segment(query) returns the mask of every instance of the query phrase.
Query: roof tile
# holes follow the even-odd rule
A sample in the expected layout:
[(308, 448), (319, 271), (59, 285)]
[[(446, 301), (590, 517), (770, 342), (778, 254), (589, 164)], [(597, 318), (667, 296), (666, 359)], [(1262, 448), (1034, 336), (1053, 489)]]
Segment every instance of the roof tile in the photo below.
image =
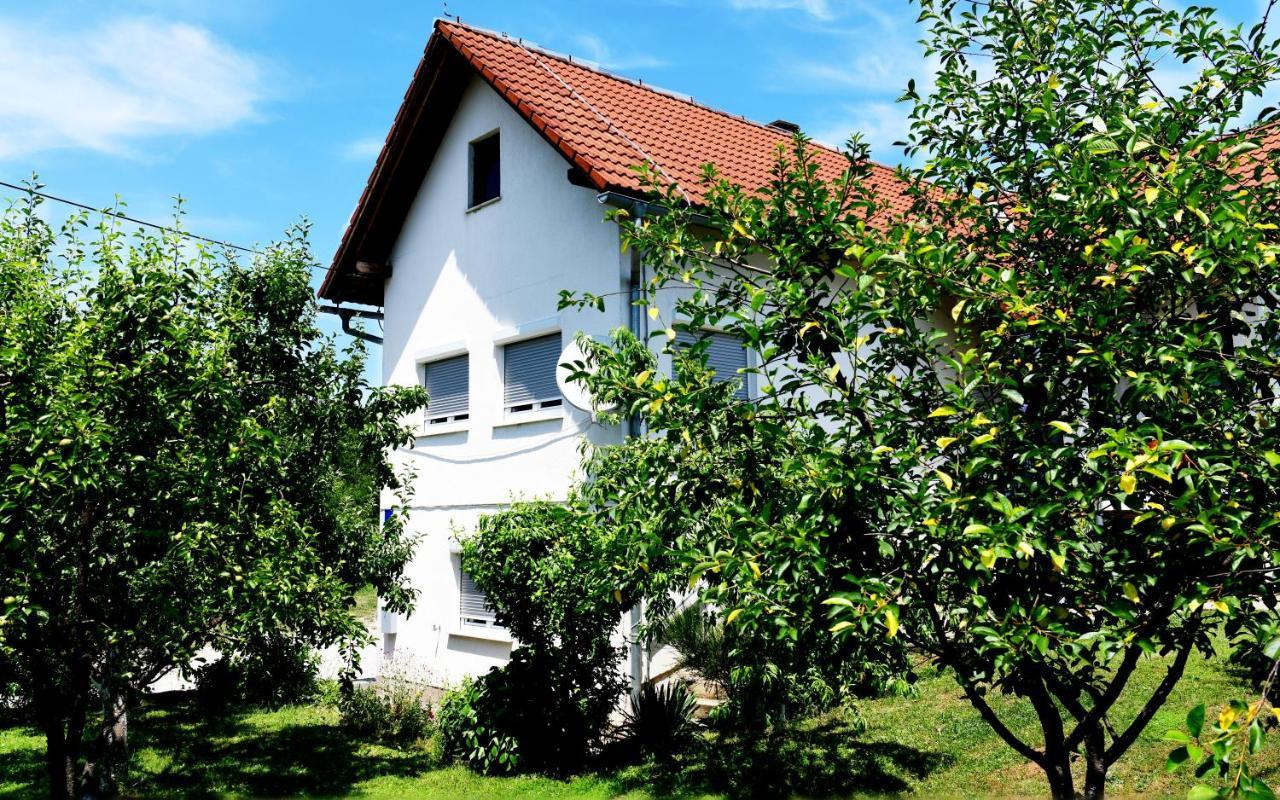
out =
[[(724, 178), (754, 191), (770, 183), (777, 146), (789, 146), (790, 133), (735, 116), (533, 47), (513, 38), (442, 19), (436, 23), (436, 32), (445, 39), (528, 120), (603, 189), (637, 192), (646, 190), (633, 168), (647, 161), (681, 188), (692, 203), (704, 200), (704, 189), (700, 181), (703, 164), (714, 163)], [(891, 212), (906, 211), (910, 204), (904, 185), (890, 168), (874, 164), (870, 182)], [(838, 150), (814, 144), (814, 152), (824, 178), (835, 178), (848, 166), (847, 158)]]

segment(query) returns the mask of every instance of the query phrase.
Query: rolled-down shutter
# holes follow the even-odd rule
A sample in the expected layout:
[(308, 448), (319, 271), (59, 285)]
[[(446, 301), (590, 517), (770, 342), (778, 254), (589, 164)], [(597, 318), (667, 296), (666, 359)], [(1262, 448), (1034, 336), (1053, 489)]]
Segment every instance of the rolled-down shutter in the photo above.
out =
[(561, 350), (559, 333), (507, 344), (504, 349), (504, 404), (506, 408), (559, 400), (560, 396), (556, 381), (556, 371)]
[(478, 588), (467, 572), (461, 571), (460, 575), (461, 579), (460, 584), (461, 591), (460, 598), (460, 616), (463, 624), (480, 625), (496, 625), (495, 615), (488, 603), (485, 595)]
[(428, 421), (446, 419), (467, 414), (469, 410), (469, 367), (467, 354), (429, 363), (424, 366), (424, 385), (429, 396), (427, 414)]
[(738, 381), (739, 385), (734, 396), (742, 400), (748, 397), (746, 382), (747, 376), (739, 371), (746, 369), (748, 365), (746, 350), (738, 338), (728, 333), (709, 331), (697, 332), (678, 332), (676, 340), (678, 346), (689, 347), (704, 339), (708, 344), (705, 352), (708, 367), (716, 374), (714, 378), (717, 382)]

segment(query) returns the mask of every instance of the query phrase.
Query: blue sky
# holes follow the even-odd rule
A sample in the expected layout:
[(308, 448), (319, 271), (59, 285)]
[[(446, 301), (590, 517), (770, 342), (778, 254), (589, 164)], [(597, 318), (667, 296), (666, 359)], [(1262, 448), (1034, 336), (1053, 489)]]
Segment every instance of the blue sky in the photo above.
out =
[[(0, 1), (0, 180), (18, 181), (37, 171), (49, 191), (100, 207), (120, 193), (133, 215), (164, 221), (176, 194), (188, 199), (186, 226), (194, 232), (247, 245), (269, 241), (302, 215), (312, 220), (316, 258), (327, 265), (430, 33), (432, 20), (444, 10), (439, 0), (382, 0), (366, 3), (280, 0), (120, 0), (110, 3), (71, 0), (42, 4)], [(893, 164), (899, 158), (891, 143), (904, 132), (904, 109), (894, 102), (909, 78), (924, 79), (930, 71), (917, 46), (916, 7), (905, 2), (862, 0), (619, 0), (615, 2), (448, 0), (448, 11), (480, 26), (502, 30), (760, 121), (788, 118), (819, 139), (839, 143), (855, 128), (868, 136), (877, 159)], [(1220, 4), (1226, 19), (1249, 22), (1259, 12), (1255, 0)]]

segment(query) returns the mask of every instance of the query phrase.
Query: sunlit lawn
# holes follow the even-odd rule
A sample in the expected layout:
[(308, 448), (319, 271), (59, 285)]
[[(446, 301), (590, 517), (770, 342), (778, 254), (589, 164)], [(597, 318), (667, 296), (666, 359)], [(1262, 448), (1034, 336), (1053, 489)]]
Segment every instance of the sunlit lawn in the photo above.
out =
[[(483, 778), (458, 767), (440, 767), (427, 747), (400, 749), (352, 739), (338, 725), (336, 710), (318, 705), (209, 715), (184, 698), (161, 699), (135, 716), (131, 729), (134, 754), (128, 794), (147, 797), (302, 796), (449, 800), (453, 798), (602, 798), (724, 797), (708, 789), (716, 772), (699, 758), (689, 758), (679, 769), (640, 767), (560, 781), (541, 777)], [(1038, 772), (1006, 747), (974, 713), (950, 679), (926, 671), (916, 700), (869, 700), (860, 707), (869, 727), (860, 737), (832, 724), (809, 724), (796, 738), (809, 763), (822, 766), (797, 769), (792, 787), (799, 796), (878, 797), (912, 794), (924, 797), (1037, 797), (1045, 794)], [(1113, 771), (1112, 796), (1176, 797), (1185, 795), (1191, 779), (1184, 774), (1166, 775), (1163, 764), (1170, 745), (1159, 740), (1197, 702), (1244, 695), (1243, 687), (1217, 663), (1194, 658), (1180, 687), (1131, 752)], [(28, 728), (0, 728), (0, 797), (37, 797), (43, 795), (42, 739)], [(1143, 665), (1114, 722), (1126, 720), (1159, 679), (1162, 665), (1153, 660)], [(1031, 710), (1003, 697), (994, 700), (1003, 717), (1015, 730), (1029, 732), (1036, 728)], [(739, 793), (755, 788), (767, 797), (780, 776), (778, 770), (744, 781)], [(1266, 774), (1280, 774), (1280, 741), (1276, 739), (1259, 761)]]

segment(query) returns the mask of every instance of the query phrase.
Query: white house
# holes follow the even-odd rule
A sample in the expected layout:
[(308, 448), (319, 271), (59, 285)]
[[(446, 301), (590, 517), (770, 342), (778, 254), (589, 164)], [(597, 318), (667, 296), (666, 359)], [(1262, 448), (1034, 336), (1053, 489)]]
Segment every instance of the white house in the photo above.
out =
[[(416, 471), (410, 528), (422, 538), (408, 573), (421, 594), (412, 616), (379, 615), (384, 653), (408, 651), (445, 681), (503, 664), (513, 646), (460, 566), (457, 543), (482, 515), (500, 509), (514, 497), (563, 498), (574, 476), (583, 437), (595, 443), (619, 442), (625, 431), (595, 423), (590, 412), (571, 406), (556, 385), (556, 367), (563, 349), (580, 331), (597, 337), (627, 325), (644, 337), (651, 320), (631, 306), (632, 289), (646, 279), (644, 260), (620, 247), (619, 229), (604, 216), (611, 204), (645, 211), (634, 165), (649, 162), (697, 204), (700, 167), (713, 161), (728, 178), (751, 188), (766, 184), (776, 146), (788, 143), (796, 128), (787, 123), (757, 124), (504, 35), (439, 20), (319, 293), (325, 300), (381, 306), (384, 316), (383, 381), (388, 384), (425, 384), (432, 398), (413, 447), (396, 456)], [(730, 380), (748, 358), (739, 345), (723, 335), (713, 342), (713, 355)], [(556, 310), (564, 288), (606, 296), (606, 312)], [(907, 202), (891, 171), (879, 167), (871, 179), (904, 206)], [(652, 669), (648, 655), (633, 647), (626, 667), (635, 681)], [(832, 176), (847, 165), (842, 155), (819, 147), (819, 158)], [(674, 297), (660, 304), (660, 320), (670, 319)]]

